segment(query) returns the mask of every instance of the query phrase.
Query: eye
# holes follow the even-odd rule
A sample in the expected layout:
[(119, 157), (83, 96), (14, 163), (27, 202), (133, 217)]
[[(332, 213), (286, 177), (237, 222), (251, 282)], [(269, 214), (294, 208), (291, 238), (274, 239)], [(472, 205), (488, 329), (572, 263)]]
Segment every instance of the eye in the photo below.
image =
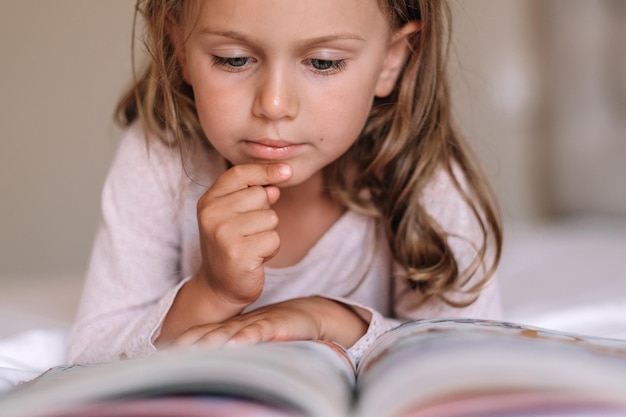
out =
[(313, 58), (308, 60), (309, 65), (311, 65), (316, 72), (324, 74), (330, 74), (341, 71), (345, 68), (346, 64), (346, 60), (333, 60), (317, 59)]
[(252, 62), (252, 58), (248, 57), (226, 57), (214, 56), (214, 65), (226, 67), (230, 69), (235, 71), (243, 69), (244, 67)]

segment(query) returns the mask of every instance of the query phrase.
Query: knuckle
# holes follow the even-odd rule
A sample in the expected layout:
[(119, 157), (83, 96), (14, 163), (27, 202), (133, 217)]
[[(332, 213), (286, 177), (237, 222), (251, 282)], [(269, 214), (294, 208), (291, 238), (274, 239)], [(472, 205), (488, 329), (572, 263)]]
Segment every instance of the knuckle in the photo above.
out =
[[(230, 246), (224, 249), (223, 255), (224, 259), (231, 264), (241, 265), (241, 253), (237, 246)], [(240, 265), (239, 267), (235, 266), (233, 270), (240, 270)], [(232, 265), (229, 269), (233, 269)]]
[(256, 340), (273, 340), (278, 337), (278, 333), (276, 329), (276, 326), (273, 320), (268, 318), (260, 318), (254, 322), (245, 327), (246, 328), (241, 329), (239, 333), (247, 338), (252, 338)]
[(272, 230), (267, 233), (267, 240), (268, 244), (274, 247), (276, 247), (280, 246), (281, 240), (279, 235), (277, 231), (276, 230)]
[(237, 331), (240, 325), (235, 321), (230, 321), (232, 322), (227, 322), (222, 324), (217, 330), (217, 332), (224, 334), (231, 334)]
[(209, 204), (210, 198), (206, 192), (205, 194), (201, 196), (198, 200), (196, 204), (196, 208), (198, 215), (202, 214), (202, 213)]
[(263, 334), (263, 330), (261, 326), (260, 327), (257, 321), (243, 328), (239, 331), (237, 335), (243, 337), (247, 339), (253, 339), (257, 340), (261, 338)]
[(270, 227), (274, 228), (278, 225), (279, 221), (279, 219), (278, 215), (275, 210), (268, 210), (267, 216), (267, 220)]
[(211, 196), (207, 193), (199, 198), (196, 204), (196, 210), (197, 218), (203, 222), (207, 222), (213, 218), (214, 216), (216, 205), (216, 200)]
[(276, 322), (276, 321), (270, 318), (262, 318), (256, 323), (258, 330), (265, 340), (273, 340), (278, 338), (279, 334), (278, 330), (280, 326)]
[(243, 165), (234, 165), (234, 166), (230, 168), (230, 171), (233, 176), (239, 178), (242, 176), (245, 171), (245, 166)]
[(228, 239), (232, 236), (232, 233), (229, 222), (221, 222), (216, 224), (213, 230), (212, 234), (215, 241), (224, 241)]
[(230, 170), (230, 172), (235, 181), (239, 183), (247, 182), (251, 174), (250, 171), (250, 166), (248, 165), (234, 165)]
[(253, 195), (253, 198), (257, 201), (264, 203), (268, 202), (267, 192), (266, 192), (264, 187), (259, 185), (255, 185), (257, 186), (252, 186), (248, 188), (249, 192)]

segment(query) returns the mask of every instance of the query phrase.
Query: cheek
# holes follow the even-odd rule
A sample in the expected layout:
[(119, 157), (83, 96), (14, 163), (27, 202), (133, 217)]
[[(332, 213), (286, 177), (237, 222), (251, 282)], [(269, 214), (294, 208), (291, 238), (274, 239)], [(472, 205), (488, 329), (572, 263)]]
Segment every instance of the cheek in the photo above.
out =
[(323, 126), (323, 130), (318, 131), (318, 144), (319, 148), (326, 156), (330, 160), (335, 160), (348, 150), (358, 138), (367, 119), (369, 112), (369, 106), (365, 106), (361, 103), (352, 103), (349, 101), (344, 101), (342, 105), (333, 112), (331, 108), (325, 115), (326, 119), (321, 119), (316, 123), (319, 127)]
[(230, 127), (231, 131), (233, 126), (237, 126), (242, 122), (235, 117), (241, 113), (242, 104), (235, 94), (233, 94), (233, 89), (229, 89), (218, 85), (205, 84), (198, 87), (194, 88), (194, 93), (196, 108), (200, 122), (205, 133), (209, 139), (215, 136), (220, 136)]
[(327, 101), (334, 104), (325, 108), (325, 115), (328, 122), (323, 123), (329, 131), (329, 135), (344, 137), (348, 140), (355, 141), (362, 129), (369, 115), (373, 101), (374, 95), (372, 86), (365, 82), (357, 82), (353, 83), (345, 83), (344, 87), (335, 91), (333, 99)]

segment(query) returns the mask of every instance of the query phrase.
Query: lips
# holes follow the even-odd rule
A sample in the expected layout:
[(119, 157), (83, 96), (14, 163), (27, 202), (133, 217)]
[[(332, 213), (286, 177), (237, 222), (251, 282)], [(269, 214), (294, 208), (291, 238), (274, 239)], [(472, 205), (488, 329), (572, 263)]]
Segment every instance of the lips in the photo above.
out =
[(248, 141), (252, 143), (274, 148), (282, 148), (294, 145), (296, 145), (296, 144), (285, 140), (275, 139), (263, 139), (259, 140), (253, 141)]
[(291, 142), (279, 139), (262, 139), (258, 140), (251, 140), (245, 141), (245, 145), (249, 154), (254, 158), (263, 159), (278, 160), (287, 159), (296, 155), (303, 150), (305, 145)]

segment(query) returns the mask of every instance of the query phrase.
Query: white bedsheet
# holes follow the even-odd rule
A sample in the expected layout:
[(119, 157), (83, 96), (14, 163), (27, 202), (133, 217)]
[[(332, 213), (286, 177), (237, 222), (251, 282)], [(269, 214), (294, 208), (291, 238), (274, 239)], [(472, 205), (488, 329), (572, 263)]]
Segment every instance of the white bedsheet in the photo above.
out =
[(505, 235), (505, 247), (499, 273), (501, 280), (505, 319), (532, 325), (588, 335), (626, 339), (626, 225), (625, 221), (607, 220), (602, 221), (586, 219), (548, 224), (525, 225), (514, 228)]
[(0, 393), (8, 390), (21, 382), (31, 380), (51, 367), (64, 364), (66, 359), (66, 348), (67, 330), (63, 328), (43, 328), (25, 331), (10, 337), (0, 339)]
[(626, 339), (626, 298), (619, 300), (607, 300), (603, 302), (592, 303), (533, 314), (529, 313), (509, 316), (508, 321), (520, 322), (541, 327), (586, 335), (611, 338)]

